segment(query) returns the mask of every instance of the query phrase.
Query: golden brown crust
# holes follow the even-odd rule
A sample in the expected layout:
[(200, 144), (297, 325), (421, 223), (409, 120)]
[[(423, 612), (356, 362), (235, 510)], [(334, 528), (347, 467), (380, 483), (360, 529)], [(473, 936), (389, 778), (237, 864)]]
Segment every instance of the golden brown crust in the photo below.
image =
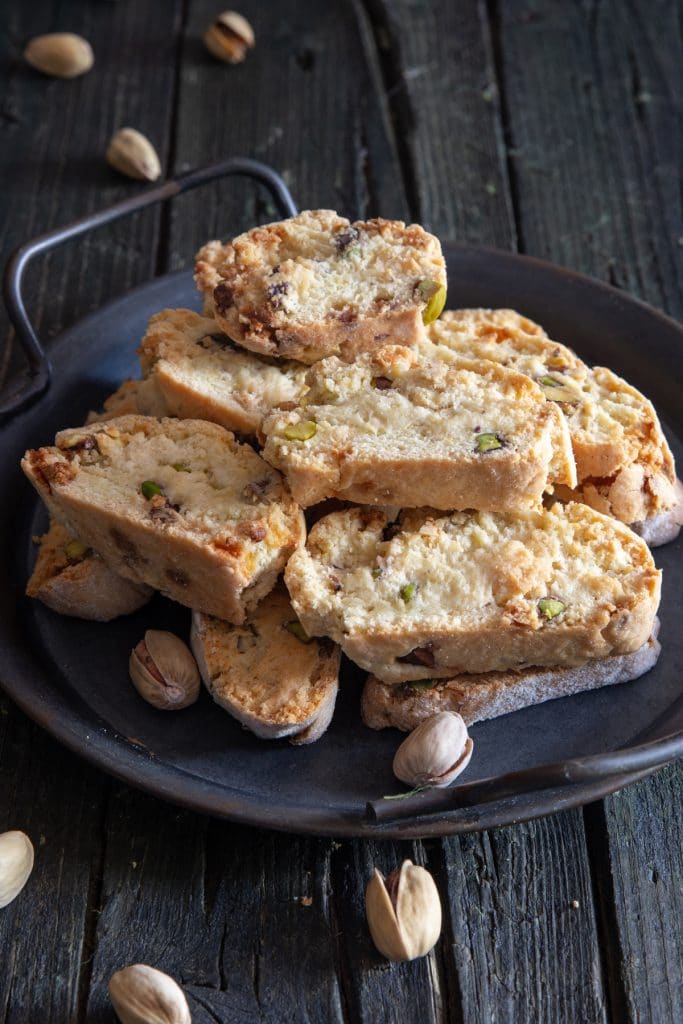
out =
[(517, 672), (510, 671), (475, 675), (463, 675), (450, 679), (421, 681), (415, 684), (390, 685), (373, 676), (368, 677), (362, 694), (361, 711), (364, 724), (374, 729), (393, 727), (409, 732), (426, 719), (442, 711), (453, 711), (461, 715), (467, 725), (507, 714), (538, 703), (636, 679), (651, 669), (656, 663), (661, 649), (656, 637), (656, 628), (653, 634), (636, 652), (609, 657), (574, 668), (530, 668)]
[(297, 744), (313, 742), (323, 734), (331, 719), (337, 694), (340, 649), (328, 641), (305, 641), (296, 635), (298, 624), (284, 587), (280, 584), (261, 603), (242, 626), (235, 626), (195, 612), (193, 616), (192, 645), (204, 682), (215, 701), (257, 735), (264, 738), (289, 737), (291, 742)]
[(38, 600), (59, 614), (104, 622), (134, 612), (148, 602), (153, 592), (151, 588), (124, 578), (112, 572), (97, 554), (90, 549), (73, 553), (69, 546), (74, 539), (58, 521), (52, 519), (48, 531), (39, 540), (39, 549), (34, 569), (26, 587), (26, 594)]
[(347, 359), (381, 346), (389, 337), (405, 345), (417, 344), (425, 335), (421, 317), (428, 301), (418, 288), (423, 281), (446, 285), (445, 266), (438, 240), (418, 226), (380, 219), (351, 223), (330, 210), (308, 211), (288, 220), (253, 229), (223, 246), (216, 242), (207, 243), (197, 255), (195, 280), (206, 298), (205, 307), (233, 340), (254, 352), (312, 363), (332, 353)]
[[(271, 589), (290, 554), (305, 536), (303, 517), (278, 475), (247, 446), (237, 444), (231, 434), (212, 423), (130, 416), (58, 434), (55, 447), (27, 452), (21, 466), (53, 514), (100, 555), (114, 572), (159, 590), (178, 602), (237, 623)], [(163, 484), (163, 494), (143, 497), (140, 484), (152, 474)]]

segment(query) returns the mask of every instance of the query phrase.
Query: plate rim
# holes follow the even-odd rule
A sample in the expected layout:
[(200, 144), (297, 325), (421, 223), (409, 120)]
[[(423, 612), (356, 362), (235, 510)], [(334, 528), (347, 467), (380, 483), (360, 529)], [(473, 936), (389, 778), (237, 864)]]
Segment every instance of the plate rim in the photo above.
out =
[[(25, 692), (25, 684), (6, 677), (23, 670), (11, 657), (0, 679), (0, 687), (32, 720), (70, 750), (102, 770), (128, 784), (164, 800), (195, 811), (253, 826), (289, 832), (330, 836), (399, 839), (444, 836), (522, 822), (599, 799), (652, 774), (657, 768), (617, 772), (553, 790), (539, 789), (510, 798), (445, 812), (437, 816), (412, 818), (386, 824), (369, 822), (362, 812), (347, 813), (338, 808), (306, 809), (260, 803), (251, 793), (241, 797), (238, 791), (191, 774), (168, 762), (157, 762), (124, 736), (100, 722), (89, 706), (90, 718), (61, 695), (53, 686), (50, 701), (37, 701)], [(660, 321), (683, 341), (683, 325), (639, 298), (592, 277), (526, 254), (443, 240), (443, 248), (475, 256), (526, 264), (529, 268), (599, 290), (623, 304), (637, 306), (643, 313)], [(111, 299), (59, 333), (49, 344), (48, 359), (57, 346), (68, 345), (70, 333), (87, 328), (105, 314), (113, 315), (133, 297), (162, 288), (171, 280), (191, 278), (191, 269), (180, 269), (151, 279)], [(40, 400), (0, 427), (0, 436), (21, 426), (21, 420), (33, 413)], [(661, 766), (683, 755), (683, 731), (678, 733), (680, 751)], [(621, 748), (626, 761), (635, 741)], [(44, 671), (42, 680), (48, 688), (52, 686)], [(175, 778), (183, 780), (177, 789), (171, 783)], [(57, 705), (62, 714), (55, 715), (53, 705)], [(539, 776), (546, 765), (538, 766)], [(300, 816), (294, 823), (292, 813)]]

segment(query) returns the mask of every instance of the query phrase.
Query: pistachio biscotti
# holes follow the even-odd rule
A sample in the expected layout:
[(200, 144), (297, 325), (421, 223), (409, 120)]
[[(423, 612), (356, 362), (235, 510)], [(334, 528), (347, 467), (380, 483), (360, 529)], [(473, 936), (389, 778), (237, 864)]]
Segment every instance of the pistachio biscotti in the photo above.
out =
[(427, 505), (445, 510), (473, 508), (497, 511), (536, 506), (554, 482), (573, 486), (575, 475), (567, 424), (555, 404), (547, 402), (540, 388), (526, 376), (488, 362), (432, 356), (417, 349), (388, 345), (374, 353), (365, 353), (350, 365), (333, 356), (312, 366), (307, 378), (308, 390), (299, 405), (290, 411), (276, 411), (264, 421), (264, 457), (286, 475), (295, 498), (304, 508), (331, 497), (368, 504), (413, 507)]
[(579, 482), (573, 494), (558, 492), (560, 496), (581, 501), (628, 524), (641, 524), (664, 515), (667, 519), (660, 533), (643, 528), (644, 535), (669, 540), (677, 531), (674, 461), (653, 406), (639, 391), (609, 370), (601, 367), (589, 368), (571, 350), (549, 338), (540, 326), (510, 310), (465, 309), (449, 311), (427, 329), (428, 341), (469, 358), (486, 358), (526, 374), (538, 382), (548, 399), (558, 404), (568, 421)]
[(577, 667), (559, 668), (527, 668), (520, 671), (494, 672), (476, 675), (462, 674), (452, 679), (424, 679), (397, 685), (383, 683), (374, 676), (369, 676), (364, 687), (361, 704), (362, 720), (371, 728), (395, 727), (403, 731), (411, 731), (426, 719), (443, 711), (452, 711), (461, 715), (467, 725), (505, 715), (546, 701), (635, 680), (654, 667), (662, 650), (656, 636), (657, 619), (653, 633), (644, 645), (633, 652), (591, 661)]
[(446, 297), (446, 269), (439, 241), (419, 226), (379, 219), (351, 223), (330, 210), (307, 211), (287, 220), (255, 228), (225, 245), (211, 241), (197, 254), (196, 283), (205, 297), (205, 309), (234, 341), (256, 352), (312, 363), (328, 355), (337, 354), (346, 359), (381, 346), (389, 338), (399, 344), (414, 345), (423, 337), (423, 321), (438, 316)]
[(26, 595), (40, 601), (52, 610), (63, 615), (104, 622), (136, 611), (149, 601), (153, 592), (148, 586), (115, 574), (93, 550), (71, 535), (57, 520), (51, 520), (48, 531), (39, 538), (39, 549), (34, 569), (26, 588)]
[(444, 515), (426, 510), (404, 511), (394, 523), (384, 511), (355, 508), (325, 516), (312, 529), (305, 549), (298, 550), (289, 561), (284, 577), (296, 612), (308, 635), (332, 637), (350, 658), (385, 682), (396, 683), (425, 678), (448, 678), (457, 674), (517, 670), (530, 666), (573, 666), (639, 649), (651, 634), (660, 594), (660, 574), (645, 543), (624, 525), (579, 503), (556, 504), (547, 510), (503, 515), (479, 512), (463, 512)]
[(260, 738), (288, 738), (296, 745), (314, 742), (325, 732), (332, 718), (338, 687), (340, 648), (327, 640), (316, 641), (306, 635), (294, 614), (285, 587), (279, 584), (250, 614), (246, 622), (238, 626), (195, 612), (193, 616), (191, 643), (205, 685), (215, 701)]
[(169, 413), (179, 417), (205, 419), (246, 434), (254, 434), (260, 427), (263, 417), (279, 404), (297, 401), (303, 391), (306, 367), (297, 363), (267, 359), (239, 348), (219, 330), (215, 321), (186, 309), (166, 309), (153, 316), (138, 351), (143, 372), (162, 396)]
[(52, 514), (87, 545), (92, 546), (115, 573), (155, 588), (183, 605), (238, 623), (271, 590), (287, 559), (306, 534), (302, 514), (279, 475), (248, 446), (236, 443), (234, 436), (217, 425), (203, 421), (128, 416), (57, 434), (55, 445), (27, 452), (21, 465)]

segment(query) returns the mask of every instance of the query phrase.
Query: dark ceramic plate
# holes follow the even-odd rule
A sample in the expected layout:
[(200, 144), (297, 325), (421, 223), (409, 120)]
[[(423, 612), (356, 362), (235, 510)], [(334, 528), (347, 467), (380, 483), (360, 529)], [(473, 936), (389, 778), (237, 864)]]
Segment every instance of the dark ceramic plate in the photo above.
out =
[[(377, 733), (363, 727), (358, 711), (362, 674), (345, 663), (337, 710), (331, 728), (318, 743), (302, 748), (255, 739), (203, 694), (194, 707), (175, 714), (156, 712), (139, 698), (127, 679), (127, 654), (147, 627), (169, 628), (187, 637), (190, 612), (159, 597), (137, 614), (105, 625), (60, 617), (22, 595), (35, 556), (31, 536), (44, 528), (44, 513), (18, 466), (23, 449), (51, 441), (57, 428), (79, 424), (123, 378), (136, 372), (135, 349), (150, 314), (166, 306), (198, 306), (189, 271), (158, 279), (113, 302), (62, 334), (49, 348), (54, 380), (46, 395), (2, 430), (0, 544), (11, 559), (0, 583), (0, 642), (3, 689), (36, 721), (66, 745), (109, 772), (162, 798), (219, 816), (278, 829), (325, 834), (413, 837), (475, 830), (515, 822), (592, 800), (631, 782), (683, 751), (683, 631), (680, 627), (682, 574), (681, 540), (654, 552), (664, 572), (660, 662), (647, 676), (628, 684), (547, 703), (471, 728), (476, 752), (460, 786), (405, 801), (380, 803), (380, 821), (366, 812), (366, 802), (400, 790), (390, 769), (399, 734), (390, 729)], [(546, 264), (507, 253), (447, 245), (450, 306), (513, 306), (543, 324), (551, 336), (572, 346), (588, 362), (607, 365), (645, 390), (659, 410), (679, 464), (683, 464), (683, 407), (674, 368), (683, 352), (683, 329), (648, 307), (606, 286)]]

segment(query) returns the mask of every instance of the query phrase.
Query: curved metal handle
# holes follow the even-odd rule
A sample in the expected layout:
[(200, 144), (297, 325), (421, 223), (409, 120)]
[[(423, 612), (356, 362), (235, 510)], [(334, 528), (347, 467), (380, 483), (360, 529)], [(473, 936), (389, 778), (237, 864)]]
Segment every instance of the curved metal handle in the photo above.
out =
[(452, 788), (435, 788), (401, 798), (384, 798), (366, 803), (366, 817), (369, 823), (384, 824), (408, 817), (413, 818), (436, 814), (445, 814), (457, 809), (489, 803), (527, 793), (565, 787), (576, 783), (597, 781), (626, 772), (631, 773), (652, 770), (683, 755), (683, 732), (677, 732), (656, 740), (623, 750), (583, 757), (517, 771)]
[(0, 422), (20, 411), (40, 397), (49, 386), (50, 370), (48, 359), (26, 310), (22, 294), (22, 286), (25, 270), (33, 258), (89, 231), (209, 182), (226, 176), (241, 175), (256, 179), (267, 187), (283, 217), (295, 216), (298, 211), (284, 180), (270, 167), (258, 161), (246, 158), (231, 158), (216, 164), (194, 170), (149, 189), (98, 212), (40, 236), (18, 248), (9, 259), (5, 271), (3, 290), (7, 311), (25, 355), (28, 366), (28, 378), (19, 375), (15, 386), (0, 404)]

